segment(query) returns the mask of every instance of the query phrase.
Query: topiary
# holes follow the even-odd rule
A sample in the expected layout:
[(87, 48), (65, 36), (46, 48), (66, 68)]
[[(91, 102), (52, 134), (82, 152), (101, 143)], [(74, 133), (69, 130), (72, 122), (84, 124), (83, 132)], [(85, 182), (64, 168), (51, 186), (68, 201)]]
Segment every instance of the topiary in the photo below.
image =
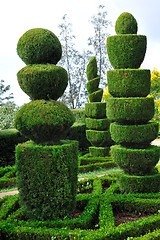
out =
[(118, 18), (115, 25), (115, 30), (117, 34), (137, 34), (138, 26), (137, 27), (137, 22), (133, 15), (127, 12), (125, 12), (121, 14)]
[(57, 64), (57, 62), (61, 59), (62, 53), (62, 49), (61, 44), (59, 40), (55, 34), (50, 31), (46, 29), (39, 28), (35, 28), (25, 32), (19, 40), (17, 46), (17, 52), (20, 58), (27, 64), (44, 64), (48, 63)]

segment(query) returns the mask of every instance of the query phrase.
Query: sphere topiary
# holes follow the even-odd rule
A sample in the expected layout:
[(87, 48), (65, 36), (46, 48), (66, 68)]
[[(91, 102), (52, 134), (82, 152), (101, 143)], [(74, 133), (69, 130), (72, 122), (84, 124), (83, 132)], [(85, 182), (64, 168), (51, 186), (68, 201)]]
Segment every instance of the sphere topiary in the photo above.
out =
[(138, 29), (137, 22), (133, 15), (127, 12), (125, 12), (121, 14), (118, 18), (115, 25), (115, 30), (117, 34), (136, 34)]
[(17, 52), (20, 58), (27, 64), (39, 64), (50, 63), (55, 64), (61, 59), (62, 53), (62, 49), (61, 44), (59, 40), (55, 34), (50, 31), (46, 29), (38, 28), (34, 28), (24, 33), (20, 39), (19, 40), (17, 46)]
[(18, 81), (21, 88), (27, 95), (29, 95), (32, 100), (43, 99), (47, 100), (51, 99), (56, 100), (60, 97), (61, 97), (65, 90), (67, 86), (68, 82), (68, 76), (67, 72), (64, 68), (51, 64), (41, 64), (35, 65), (37, 64), (31, 64), (33, 65), (28, 65), (20, 70), (17, 75)]
[(110, 94), (114, 97), (145, 97), (149, 94), (150, 90), (151, 83), (150, 78), (150, 70), (134, 69), (114, 69), (116, 70), (111, 70), (107, 71), (107, 80), (109, 91)]
[(34, 141), (35, 143), (44, 145), (45, 144), (51, 145), (59, 143), (62, 134), (64, 134), (70, 127), (74, 122), (74, 117), (71, 111), (63, 103), (52, 100), (48, 101), (42, 100), (36, 100), (22, 106), (22, 107), (17, 114), (15, 121), (15, 125), (18, 130), (23, 134)]

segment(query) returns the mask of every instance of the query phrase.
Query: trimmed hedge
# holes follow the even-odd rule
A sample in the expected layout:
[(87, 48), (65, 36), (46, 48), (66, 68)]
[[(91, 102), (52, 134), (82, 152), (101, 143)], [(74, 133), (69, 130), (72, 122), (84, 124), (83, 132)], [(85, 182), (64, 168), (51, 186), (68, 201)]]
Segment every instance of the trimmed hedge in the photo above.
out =
[(78, 141), (69, 141), (69, 140), (59, 145), (49, 146), (45, 146), (37, 145), (32, 142), (27, 142), (23, 144), (19, 144), (16, 148), (16, 157), (17, 179), (17, 186), (20, 192), (19, 197), (22, 210), (25, 216), (31, 219), (36, 219), (41, 220), (62, 218), (71, 214), (75, 206), (76, 187), (77, 183), (78, 162), (77, 158), (78, 154)]
[(113, 142), (111, 138), (110, 132), (109, 130), (105, 131), (90, 130), (86, 130), (86, 136), (89, 142), (92, 142), (90, 143), (94, 146), (101, 147), (109, 146), (112, 145)]
[(158, 172), (156, 175), (154, 171), (153, 175), (138, 176), (134, 175), (129, 175), (124, 173), (120, 173), (117, 177), (118, 177), (118, 180), (117, 180), (121, 191), (123, 192), (130, 193), (156, 193), (160, 191), (160, 175)]
[(104, 130), (108, 130), (110, 125), (110, 121), (106, 118), (102, 119), (97, 119), (87, 118), (85, 119), (86, 125), (86, 126), (88, 129), (97, 130), (103, 131)]
[(125, 124), (125, 123), (130, 124), (134, 124), (141, 123), (139, 124), (145, 123), (152, 119), (152, 118), (154, 115), (154, 100), (153, 98), (149, 98), (137, 97), (135, 98), (108, 98), (106, 102), (106, 114), (109, 120), (114, 121)]
[(86, 103), (85, 106), (85, 114), (88, 118), (92, 118), (101, 119), (106, 117), (106, 103), (98, 102), (95, 102), (91, 103)]
[(80, 108), (78, 109), (71, 109), (72, 112), (74, 116), (75, 120), (75, 122), (81, 122), (85, 123), (85, 108), (81, 108), (83, 109)]
[(51, 64), (33, 64), (25, 67), (20, 70), (17, 74), (18, 82), (22, 90), (33, 100), (41, 99), (50, 100), (48, 99), (56, 100), (60, 97), (61, 97), (65, 90), (68, 84), (68, 77), (67, 72), (64, 68)]
[(100, 76), (97, 77), (92, 79), (87, 82), (86, 87), (89, 94), (90, 94), (97, 90), (99, 85), (100, 80)]
[(89, 95), (88, 97), (90, 102), (101, 102), (102, 97), (103, 93), (103, 89), (99, 88), (98, 87), (97, 91), (94, 92), (90, 94)]
[(61, 137), (62, 138), (65, 134), (65, 133), (71, 126), (74, 122), (74, 117), (72, 113), (67, 107), (66, 105), (60, 102), (53, 100), (48, 101), (44, 100), (36, 100), (28, 103), (23, 106), (22, 107), (18, 112), (15, 119), (15, 125), (18, 130), (24, 135), (31, 139), (36, 143), (41, 144), (46, 144), (53, 145), (54, 143), (58, 143)]
[(111, 147), (95, 147), (91, 146), (93, 147), (89, 147), (89, 151), (91, 155), (91, 156), (96, 157), (102, 157), (109, 156), (110, 148)]
[(137, 27), (137, 22), (133, 15), (127, 12), (123, 12), (118, 18), (116, 21), (115, 28), (116, 33), (119, 34), (137, 34), (138, 26)]
[(159, 160), (159, 151), (160, 153), (159, 147), (150, 145), (150, 147), (146, 149), (131, 149), (123, 147), (120, 145), (114, 145), (116, 146), (111, 146), (111, 155), (113, 160), (119, 167), (123, 169), (125, 173), (137, 175), (141, 175), (150, 174), (153, 169), (158, 162)]
[(121, 35), (117, 35), (108, 37), (107, 40), (107, 51), (109, 60), (114, 69), (123, 69), (128, 68), (135, 69), (139, 68), (144, 59), (144, 58), (146, 51), (146, 47), (147, 43), (146, 36), (142, 35), (130, 34), (123, 34)]
[(0, 130), (0, 167), (4, 167), (10, 165), (14, 165), (15, 163), (15, 146), (19, 143), (27, 141), (28, 139), (22, 135), (21, 134), (18, 130), (14, 129), (7, 129), (5, 130)]
[(114, 69), (116, 70), (111, 70), (107, 71), (107, 80), (109, 92), (113, 97), (145, 97), (149, 94), (150, 90), (151, 81), (150, 80), (150, 70), (132, 69)]
[(115, 123), (111, 123), (110, 128), (111, 136), (113, 140), (114, 141), (119, 144), (126, 146), (131, 146), (135, 144), (141, 146), (146, 146), (158, 136), (159, 125), (155, 122), (150, 122), (146, 124), (138, 125), (122, 125), (118, 123), (114, 122)]
[(22, 35), (18, 42), (17, 47), (17, 52), (19, 56), (26, 65), (29, 64), (44, 64), (48, 63), (55, 64), (61, 59), (62, 53), (62, 47), (60, 42), (56, 35), (52, 32), (46, 29), (39, 28), (35, 28), (29, 30)]
[(98, 69), (97, 68), (97, 62), (95, 56), (93, 56), (90, 60), (88, 65), (87, 66), (86, 73), (88, 81), (89, 81), (97, 77), (97, 73)]

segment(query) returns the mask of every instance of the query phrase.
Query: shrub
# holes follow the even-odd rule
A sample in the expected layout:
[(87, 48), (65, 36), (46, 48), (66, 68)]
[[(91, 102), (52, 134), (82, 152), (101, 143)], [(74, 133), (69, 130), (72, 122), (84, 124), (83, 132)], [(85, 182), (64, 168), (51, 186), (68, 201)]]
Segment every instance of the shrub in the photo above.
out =
[(85, 109), (83, 108), (81, 109), (71, 109), (72, 112), (74, 116), (75, 120), (75, 122), (81, 122), (85, 123)]
[(132, 69), (114, 69), (116, 70), (111, 70), (107, 71), (107, 80), (109, 91), (110, 94), (114, 97), (145, 97), (149, 94), (150, 90), (151, 81), (150, 80), (150, 70)]
[(60, 97), (61, 97), (65, 90), (67, 86), (68, 82), (68, 77), (67, 72), (64, 68), (51, 64), (31, 64), (33, 65), (28, 65), (20, 70), (17, 74), (19, 84), (21, 88), (32, 100), (43, 99), (47, 100), (51, 99), (56, 100)]
[(146, 51), (146, 36), (142, 35), (127, 34), (123, 34), (121, 35), (117, 35), (108, 37), (107, 40), (107, 51), (109, 59), (114, 69), (123, 69), (128, 68), (135, 69), (139, 68), (141, 64), (143, 61)]
[(142, 124), (147, 122), (152, 119), (152, 118), (154, 114), (154, 102), (153, 98), (149, 98), (137, 97), (135, 98), (109, 98), (106, 103), (106, 113), (109, 120), (118, 122), (124, 124), (138, 124), (138, 123)]
[(17, 179), (17, 185), (20, 192), (19, 196), (20, 202), (24, 215), (29, 218), (34, 219), (41, 220), (62, 218), (66, 216), (70, 216), (75, 206), (75, 201), (77, 180), (78, 162), (77, 160), (78, 142), (74, 141), (67, 141), (61, 144), (63, 145), (45, 146), (37, 145), (31, 142), (27, 142), (23, 144), (19, 144), (16, 148), (16, 157)]
[(64, 104), (57, 101), (52, 100), (48, 101), (42, 100), (36, 100), (22, 106), (22, 107), (17, 114), (15, 121), (15, 125), (16, 127), (19, 131), (30, 139), (34, 140), (36, 143), (45, 144), (49, 144), (58, 143), (59, 140), (62, 136), (70, 127), (74, 122), (74, 117), (72, 113)]
[(92, 102), (94, 103), (86, 103), (85, 106), (85, 114), (87, 117), (92, 118), (101, 119), (106, 117), (106, 103), (96, 102)]
[(106, 145), (109, 146), (113, 143), (111, 137), (110, 132), (109, 130), (105, 131), (90, 130), (86, 130), (86, 136), (89, 142), (92, 142), (90, 143), (94, 146), (105, 147)]
[(133, 15), (127, 12), (125, 12), (121, 14), (118, 18), (115, 25), (115, 30), (117, 34), (135, 34), (137, 33), (138, 25), (137, 27), (137, 22)]
[(98, 130), (104, 131), (102, 130), (108, 130), (110, 125), (110, 121), (106, 118), (102, 119), (97, 119), (87, 118), (85, 119), (86, 123), (86, 127), (89, 129)]
[(61, 59), (62, 53), (62, 49), (61, 44), (59, 40), (54, 33), (46, 29), (38, 28), (34, 28), (36, 29), (27, 30), (29, 31), (25, 32), (19, 40), (17, 46), (17, 52), (20, 58), (27, 64), (43, 64), (48, 63), (55, 64)]

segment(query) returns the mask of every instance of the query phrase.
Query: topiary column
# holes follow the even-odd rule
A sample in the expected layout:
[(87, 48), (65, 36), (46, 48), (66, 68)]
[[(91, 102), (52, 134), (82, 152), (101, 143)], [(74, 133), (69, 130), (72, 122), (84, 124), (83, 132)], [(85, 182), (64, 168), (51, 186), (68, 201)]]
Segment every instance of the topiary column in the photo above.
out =
[(66, 216), (70, 216), (75, 206), (76, 187), (77, 181), (78, 162), (77, 158), (78, 146), (78, 142), (74, 141), (65, 141), (61, 139), (73, 123), (74, 119), (72, 112), (61, 102), (56, 101), (63, 93), (68, 83), (68, 76), (66, 70), (56, 65), (60, 59), (62, 54), (62, 50), (61, 45), (57, 37), (50, 31), (46, 29), (37, 28), (28, 31), (19, 39), (17, 47), (17, 52), (23, 61), (28, 65), (20, 70), (17, 75), (19, 84), (23, 91), (31, 97), (32, 101), (24, 105), (17, 114), (15, 121), (16, 128), (24, 135), (33, 141), (19, 144), (16, 148), (17, 184), (19, 191), (20, 204), (24, 215), (29, 218), (34, 219), (41, 220), (63, 218)]
[(97, 75), (97, 62), (95, 57), (91, 57), (89, 64), (87, 66), (87, 75), (88, 81), (86, 86), (89, 94), (89, 100), (90, 102), (85, 104), (86, 124), (86, 128), (87, 126), (88, 130), (86, 130), (86, 136), (88, 140), (93, 146), (89, 147), (89, 151), (91, 156), (94, 157), (104, 157), (109, 155), (110, 146), (112, 142), (109, 130), (110, 122), (106, 117), (106, 103), (102, 103), (101, 101), (103, 93), (103, 89), (99, 88), (98, 88), (100, 80), (100, 76)]
[(129, 13), (122, 13), (119, 17), (116, 22), (115, 28), (117, 35), (115, 36), (108, 37), (107, 42), (107, 50), (110, 61), (114, 69), (107, 72), (108, 88), (112, 98), (108, 99), (106, 109), (108, 119), (115, 122), (111, 124), (110, 129), (112, 139), (119, 145), (111, 146), (111, 154), (113, 159), (124, 171), (124, 173), (119, 175), (118, 178), (119, 185), (121, 190), (127, 192), (158, 192), (160, 189), (160, 175), (154, 168), (159, 160), (159, 151), (158, 147), (149, 144), (158, 136), (158, 124), (150, 121), (154, 114), (154, 99), (146, 97), (150, 91), (150, 70), (146, 70), (138, 69), (140, 66), (144, 58), (146, 50), (146, 36), (141, 35), (137, 35), (137, 23), (134, 17)]

